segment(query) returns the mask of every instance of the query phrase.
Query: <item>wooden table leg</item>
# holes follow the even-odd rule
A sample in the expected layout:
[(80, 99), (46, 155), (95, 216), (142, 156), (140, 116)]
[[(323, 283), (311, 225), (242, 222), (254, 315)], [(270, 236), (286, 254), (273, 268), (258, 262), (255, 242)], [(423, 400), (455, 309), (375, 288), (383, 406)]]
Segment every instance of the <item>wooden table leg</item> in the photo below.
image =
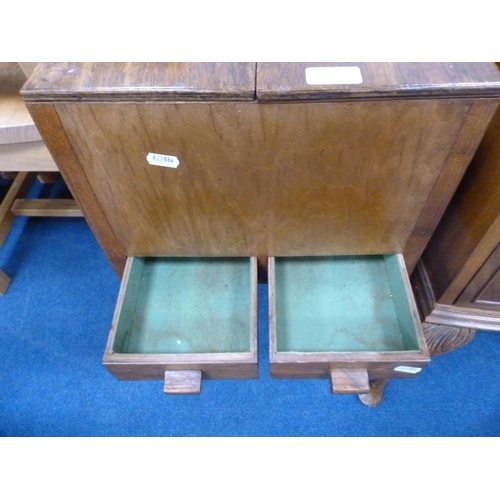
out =
[(4, 295), (10, 282), (10, 278), (1, 270), (0, 271), (0, 295)]

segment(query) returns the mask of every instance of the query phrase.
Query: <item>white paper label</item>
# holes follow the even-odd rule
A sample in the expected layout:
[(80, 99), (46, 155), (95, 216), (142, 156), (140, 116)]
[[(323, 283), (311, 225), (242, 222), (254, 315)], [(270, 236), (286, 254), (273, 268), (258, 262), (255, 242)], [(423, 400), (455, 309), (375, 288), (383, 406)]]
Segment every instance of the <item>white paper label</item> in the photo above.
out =
[(309, 67), (305, 69), (306, 80), (307, 84), (312, 85), (341, 84), (361, 84), (363, 81), (360, 68), (355, 66), (340, 66), (338, 67)]
[(152, 165), (164, 167), (177, 168), (179, 164), (179, 159), (175, 156), (164, 155), (155, 153), (149, 153), (147, 156), (147, 160), (150, 165)]
[(394, 371), (413, 374), (419, 373), (422, 369), (423, 368), (417, 367), (403, 366), (399, 366), (394, 368)]

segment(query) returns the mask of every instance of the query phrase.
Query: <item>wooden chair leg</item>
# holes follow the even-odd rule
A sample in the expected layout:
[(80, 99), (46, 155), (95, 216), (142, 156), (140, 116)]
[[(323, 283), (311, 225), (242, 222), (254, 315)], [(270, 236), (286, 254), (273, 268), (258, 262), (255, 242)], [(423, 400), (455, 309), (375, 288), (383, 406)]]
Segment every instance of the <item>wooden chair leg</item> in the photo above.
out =
[(2, 245), (15, 219), (15, 215), (11, 211), (12, 206), (17, 198), (24, 197), (27, 195), (32, 186), (37, 174), (33, 172), (19, 172), (17, 175), (2, 202), (0, 205), (0, 246)]
[(1, 270), (0, 271), (0, 295), (4, 295), (7, 289), (10, 282), (10, 278)]

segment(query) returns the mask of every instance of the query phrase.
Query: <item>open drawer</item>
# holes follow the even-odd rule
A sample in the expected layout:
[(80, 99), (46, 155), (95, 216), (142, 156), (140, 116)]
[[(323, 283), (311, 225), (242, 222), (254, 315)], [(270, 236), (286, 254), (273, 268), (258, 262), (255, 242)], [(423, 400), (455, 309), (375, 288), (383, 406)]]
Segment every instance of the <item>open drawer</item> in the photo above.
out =
[(192, 394), (200, 392), (202, 378), (219, 379), (257, 378), (257, 258), (151, 258), (128, 257), (111, 330), (103, 360), (104, 366), (118, 379), (132, 380), (165, 379), (164, 391), (168, 394)]
[(269, 282), (270, 348), (271, 376), (277, 378), (330, 378), (333, 393), (369, 393), (369, 380), (399, 377), (414, 377), (430, 360), (402, 255), (390, 255), (325, 257), (269, 258)]

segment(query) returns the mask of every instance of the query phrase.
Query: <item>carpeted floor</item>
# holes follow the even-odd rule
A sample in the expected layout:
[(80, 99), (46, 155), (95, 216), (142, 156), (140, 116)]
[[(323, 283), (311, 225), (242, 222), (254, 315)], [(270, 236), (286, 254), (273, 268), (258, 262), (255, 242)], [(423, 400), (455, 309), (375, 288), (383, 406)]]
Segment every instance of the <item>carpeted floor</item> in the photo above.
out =
[(125, 382), (114, 379), (101, 364), (119, 287), (119, 282), (84, 219), (28, 219), (19, 217), (0, 251), (0, 266), (12, 279), (9, 289), (0, 299), (0, 436), (500, 436), (500, 333), (478, 332), (474, 341), (464, 348), (434, 359), (429, 366), (414, 380), (394, 380), (388, 383), (383, 403), (374, 409), (364, 406), (356, 396), (333, 396), (327, 380), (272, 380), (269, 376), (268, 348), (267, 285), (259, 285), (259, 379), (247, 381), (203, 381), (201, 394), (197, 396), (164, 396), (162, 381), (144, 382)]

